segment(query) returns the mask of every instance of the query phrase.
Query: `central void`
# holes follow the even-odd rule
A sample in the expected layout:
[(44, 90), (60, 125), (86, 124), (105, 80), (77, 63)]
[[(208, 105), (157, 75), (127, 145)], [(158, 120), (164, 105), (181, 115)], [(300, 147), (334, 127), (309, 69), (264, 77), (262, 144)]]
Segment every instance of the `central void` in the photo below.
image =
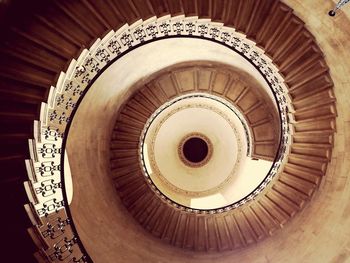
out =
[(247, 137), (239, 113), (234, 106), (216, 96), (202, 93), (194, 93), (179, 97), (161, 106), (150, 118), (145, 125), (140, 145), (140, 161), (143, 168), (143, 172), (149, 183), (153, 184), (153, 189), (158, 191), (171, 200), (179, 204), (195, 209), (215, 209), (229, 205), (240, 200), (252, 192), (264, 179), (268, 173), (272, 163), (261, 160), (252, 160), (247, 151)]
[(190, 162), (197, 163), (201, 162), (202, 161), (207, 157), (208, 153), (208, 144), (201, 138), (197, 137), (194, 137), (187, 139), (184, 144), (182, 149), (184, 157)]

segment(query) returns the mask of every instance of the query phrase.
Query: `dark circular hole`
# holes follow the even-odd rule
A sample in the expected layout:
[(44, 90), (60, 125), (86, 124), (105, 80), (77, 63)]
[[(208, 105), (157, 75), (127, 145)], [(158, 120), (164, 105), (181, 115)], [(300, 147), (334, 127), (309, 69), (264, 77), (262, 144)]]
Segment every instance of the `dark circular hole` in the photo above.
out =
[(328, 16), (335, 16), (336, 12), (335, 14), (335, 11), (331, 10), (331, 12), (330, 10), (328, 14), (330, 15)]
[(184, 143), (183, 148), (183, 152), (184, 156), (187, 160), (191, 162), (196, 163), (200, 162), (204, 160), (208, 154), (208, 146), (206, 142), (202, 139), (197, 137), (194, 137), (190, 138)]

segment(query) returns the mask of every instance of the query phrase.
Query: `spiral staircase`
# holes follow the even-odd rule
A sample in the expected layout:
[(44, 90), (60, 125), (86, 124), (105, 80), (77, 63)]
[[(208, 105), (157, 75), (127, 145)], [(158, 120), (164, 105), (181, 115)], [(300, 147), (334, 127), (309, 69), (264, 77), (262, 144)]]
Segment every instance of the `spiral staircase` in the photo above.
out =
[[(270, 240), (281, 238), (280, 232), (292, 233), (303, 221), (303, 214), (308, 225), (316, 221), (311, 211), (331, 222), (332, 218), (318, 211), (317, 207), (322, 207), (320, 195), (329, 193), (329, 200), (346, 202), (348, 194), (346, 167), (346, 153), (346, 102), (337, 95), (337, 108), (341, 119), (338, 145), (334, 143), (337, 115), (333, 81), (339, 84), (339, 95), (346, 97), (346, 81), (342, 80), (337, 62), (342, 59), (339, 53), (325, 58), (338, 43), (326, 49), (327, 42), (318, 44), (314, 36), (315, 28), (304, 25), (307, 7), (311, 6), (310, 1), (305, 4), (267, 0), (251, 1), (165, 1), (154, 0), (142, 1), (83, 1), (17, 2), (26, 12), (16, 10), (16, 2), (12, 8), (25, 19), (18, 20), (9, 16), (2, 30), (1, 53), (1, 134), (2, 198), (5, 202), (5, 225), (12, 227), (4, 230), (10, 238), (7, 246), (9, 262), (34, 262), (29, 256), (36, 250), (35, 259), (40, 262), (119, 262), (140, 262), (142, 256), (148, 262), (178, 262), (185, 259), (189, 262), (208, 262), (221, 257), (207, 252), (219, 252), (227, 258), (220, 258), (225, 262), (242, 257), (243, 262), (258, 262), (258, 246), (266, 247), (270, 252), (273, 247)], [(137, 158), (138, 142), (144, 124), (153, 112), (165, 102), (192, 90), (168, 89), (170, 85), (155, 81), (152, 88), (148, 85), (135, 89), (118, 113), (114, 113), (115, 127), (111, 129), (108, 143), (111, 171), (109, 175), (116, 186), (115, 199), (119, 198), (136, 221), (125, 215), (111, 219), (110, 214), (98, 213), (95, 219), (102, 223), (99, 230), (93, 229), (94, 212), (100, 204), (87, 196), (103, 196), (105, 202), (113, 199), (92, 189), (95, 185), (87, 183), (93, 177), (79, 173), (79, 147), (74, 143), (80, 126), (71, 121), (81, 118), (77, 108), (84, 108), (83, 102), (96, 79), (122, 54), (133, 50), (156, 37), (150, 33), (143, 39), (134, 34), (122, 41), (125, 32), (135, 33), (140, 26), (159, 25), (166, 20), (172, 26), (178, 24), (185, 26), (189, 21), (230, 33), (240, 41), (236, 46), (231, 40), (230, 45), (252, 60), (251, 52), (255, 50), (266, 57), (271, 66), (255, 64), (268, 80), (271, 73), (280, 75), (279, 85), (286, 87), (286, 101), (280, 100), (288, 108), (288, 112), (282, 112), (286, 126), (281, 125), (281, 131), (268, 131), (273, 137), (267, 140), (253, 127), (262, 126), (264, 130), (278, 126), (278, 115), (269, 102), (269, 98), (253, 89), (243, 81), (241, 72), (238, 76), (218, 74), (217, 68), (198, 64), (162, 71), (163, 77), (172, 79), (172, 85), (191, 87), (196, 91), (196, 72), (211, 71), (212, 80), (200, 91), (223, 97), (236, 104), (252, 129), (252, 157), (278, 161), (281, 155), (286, 156), (280, 164), (277, 176), (271, 178), (257, 196), (229, 209), (198, 213), (174, 205), (157, 195), (142, 176)], [(68, 206), (60, 170), (65, 143), (74, 156), (70, 158), (75, 196), (72, 205)], [(349, 246), (345, 245), (344, 251), (332, 254), (333, 262), (346, 262), (349, 257)], [(286, 146), (282, 152), (277, 152), (278, 132), (290, 136), (282, 141)], [(46, 160), (52, 162), (50, 170), (53, 180), (48, 184), (44, 179)], [(141, 233), (128, 239), (126, 232), (121, 233), (123, 225)], [(113, 243), (112, 237), (127, 242), (136, 241), (123, 251), (123, 245)], [(139, 246), (146, 240), (155, 247), (148, 252)], [(208, 38), (229, 43), (221, 37), (207, 34), (197, 38)], [(112, 210), (127, 214), (122, 205), (116, 202)], [(50, 204), (46, 194), (51, 191), (55, 194), (56, 200)], [(136, 226), (137, 222), (155, 237), (149, 236)], [(334, 181), (334, 191), (326, 188), (329, 181)], [(187, 35), (174, 29), (169, 34)], [(340, 72), (348, 72), (346, 62)], [(282, 256), (277, 256), (270, 262), (278, 262)], [(237, 83), (244, 83), (245, 88), (240, 90)], [(344, 218), (348, 210), (347, 206), (342, 209)], [(113, 229), (107, 234), (109, 220)], [(329, 205), (329, 212), (334, 212), (335, 206)], [(181, 249), (170, 247), (162, 243), (169, 243)], [(289, 5), (298, 9), (297, 16)], [(68, 132), (73, 133), (72, 138), (67, 140)], [(340, 23), (348, 20), (345, 14)], [(241, 48), (243, 44), (247, 45), (248, 51)], [(317, 229), (310, 234), (318, 235)], [(311, 19), (306, 25), (315, 23)], [(136, 127), (131, 124), (143, 123)]]

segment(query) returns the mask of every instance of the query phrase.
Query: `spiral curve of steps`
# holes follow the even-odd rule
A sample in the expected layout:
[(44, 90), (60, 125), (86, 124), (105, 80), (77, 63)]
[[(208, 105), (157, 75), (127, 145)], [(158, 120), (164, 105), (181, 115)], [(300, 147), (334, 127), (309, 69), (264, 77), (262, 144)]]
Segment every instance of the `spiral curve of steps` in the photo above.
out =
[[(147, 217), (143, 219), (148, 230), (181, 247), (203, 250), (222, 250), (231, 249), (253, 243), (272, 233), (286, 222), (311, 198), (321, 181), (331, 157), (336, 115), (332, 81), (321, 51), (312, 36), (304, 26), (302, 21), (295, 16), (290, 8), (278, 1), (164, 1), (149, 1), (96, 2), (92, 1), (56, 1), (52, 6), (48, 6), (45, 13), (40, 12), (34, 16), (31, 24), (13, 26), (9, 37), (10, 41), (2, 43), (1, 81), (3, 85), (1, 92), (5, 97), (14, 99), (15, 103), (3, 104), (2, 118), (7, 124), (2, 131), (2, 139), (6, 145), (15, 143), (10, 152), (3, 152), (1, 159), (16, 167), (15, 171), (19, 174), (26, 173), (23, 164), (17, 165), (29, 156), (25, 155), (25, 142), (30, 133), (31, 122), (37, 118), (36, 107), (48, 95), (48, 106), (42, 105), (40, 121), (35, 123), (35, 140), (30, 142), (33, 150), (27, 163), (36, 168), (34, 163), (41, 164), (35, 152), (46, 139), (60, 143), (64, 135), (65, 128), (60, 122), (56, 123), (56, 129), (46, 134), (39, 131), (55, 112), (50, 110), (60, 86), (60, 80), (74, 71), (81, 74), (80, 64), (89, 51), (80, 49), (85, 46), (97, 45), (96, 37), (101, 37), (112, 29), (117, 31), (125, 22), (132, 24), (140, 19), (146, 20), (155, 16), (172, 15), (198, 16), (220, 22), (242, 32), (265, 50), (284, 77), (294, 109), (291, 113), (293, 130), (293, 135), (287, 162), (283, 172), (265, 198), (234, 216), (221, 217), (215, 220), (202, 217), (196, 223), (196, 217), (179, 211), (171, 222), (172, 228), (153, 220), (155, 214), (165, 211), (170, 212), (165, 205), (161, 207), (150, 206)], [(52, 217), (45, 213), (41, 214), (34, 208), (44, 191), (38, 191), (32, 185), (39, 182), (34, 176), (28, 184), (28, 189), (35, 189), (29, 196), (32, 204), (26, 207), (34, 226), (30, 233), (41, 251), (35, 255), (40, 262), (85, 262), (88, 258), (77, 237), (74, 228), (70, 229), (72, 221), (63, 209), (63, 202), (55, 205), (55, 212)], [(194, 241), (184, 236), (184, 227), (195, 230), (195, 225), (208, 230)], [(71, 96), (65, 107), (71, 114), (77, 102), (76, 94), (83, 94), (76, 86), (72, 86)], [(70, 59), (81, 53), (80, 57), (72, 63), (65, 73), (61, 73), (56, 85), (55, 80), (60, 72), (64, 70)], [(59, 171), (55, 176), (54, 188), (61, 189)], [(84, 23), (84, 16), (89, 15), (94, 18), (89, 24)], [(220, 230), (232, 228), (232, 234)], [(66, 239), (62, 239), (62, 229), (66, 229), (64, 235)], [(61, 257), (67, 247), (69, 253)], [(70, 122), (68, 114), (63, 121)], [(84, 78), (80, 78), (80, 84), (84, 84)], [(56, 226), (62, 227), (50, 232)], [(51, 85), (55, 85), (50, 91), (48, 89)]]
[[(212, 214), (202, 215), (199, 211), (195, 214), (188, 213), (188, 209), (175, 209), (169, 205), (169, 201), (164, 195), (160, 197), (153, 193), (142, 174), (138, 158), (138, 146), (144, 125), (153, 112), (165, 102), (192, 91), (197, 91), (218, 94), (235, 103), (242, 112), (250, 113), (249, 106), (251, 102), (253, 110), (261, 111), (256, 105), (268, 108), (269, 100), (264, 100), (262, 95), (250, 91), (253, 95), (246, 97), (249, 87), (246, 83), (238, 81), (217, 81), (223, 73), (218, 69), (207, 67), (187, 67), (176, 69), (172, 68), (141, 88), (135, 93), (131, 97), (121, 110), (112, 135), (111, 154), (111, 167), (117, 190), (127, 208), (142, 226), (156, 236), (167, 242), (179, 247), (188, 248), (201, 251), (227, 250), (242, 247), (258, 241), (271, 234), (281, 227), (303, 207), (305, 203), (312, 195), (322, 176), (322, 172), (318, 173), (304, 166), (287, 162), (281, 176), (265, 194), (261, 193), (264, 197), (241, 208), (222, 214), (216, 210)], [(273, 117), (260, 114), (261, 119), (248, 123), (250, 127), (262, 125), (268, 136), (276, 133), (272, 130), (278, 123), (273, 124)], [(259, 139), (259, 133), (254, 132), (253, 146)], [(268, 157), (274, 158), (276, 149), (273, 147)], [(267, 143), (275, 147), (278, 142), (273, 140)], [(203, 77), (204, 73), (209, 72), (210, 78)], [(208, 84), (203, 84), (203, 79), (209, 79)], [(273, 110), (265, 110), (266, 114), (273, 113)], [(253, 153), (252, 156), (259, 158), (258, 154)], [(185, 91), (181, 91), (180, 87), (186, 87)], [(182, 205), (175, 204), (176, 208)], [(239, 87), (247, 87), (245, 90)], [(206, 236), (208, 240), (205, 244)], [(260, 104), (256, 102), (260, 100)]]

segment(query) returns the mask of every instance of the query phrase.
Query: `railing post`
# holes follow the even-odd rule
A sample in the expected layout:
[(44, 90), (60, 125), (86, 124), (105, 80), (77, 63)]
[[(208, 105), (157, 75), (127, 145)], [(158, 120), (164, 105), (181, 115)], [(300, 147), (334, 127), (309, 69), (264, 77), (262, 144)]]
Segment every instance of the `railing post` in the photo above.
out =
[(346, 4), (349, 2), (350, 2), (350, 0), (340, 0), (336, 5), (334, 8), (335, 9), (330, 10), (328, 14), (331, 16), (335, 16), (336, 12)]

